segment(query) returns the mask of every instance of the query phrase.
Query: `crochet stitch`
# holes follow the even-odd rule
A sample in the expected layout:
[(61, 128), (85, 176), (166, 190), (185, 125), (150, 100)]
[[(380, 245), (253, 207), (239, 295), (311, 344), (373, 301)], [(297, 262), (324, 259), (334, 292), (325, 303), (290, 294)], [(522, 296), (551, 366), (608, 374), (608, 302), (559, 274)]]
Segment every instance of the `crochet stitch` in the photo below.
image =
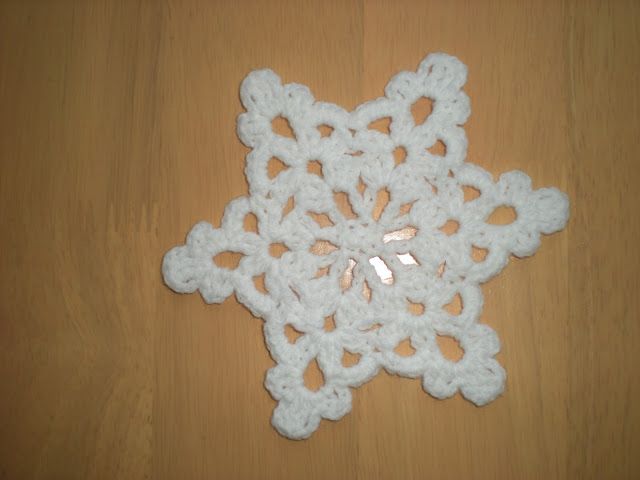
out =
[[(316, 101), (306, 85), (286, 84), (271, 70), (254, 70), (243, 80), (240, 93), (246, 111), (237, 118), (238, 137), (251, 149), (245, 160), (250, 194), (231, 201), (226, 208), (220, 229), (201, 221), (189, 232), (185, 244), (172, 249), (164, 256), (163, 273), (166, 284), (177, 293), (200, 292), (206, 303), (220, 303), (233, 294), (256, 316), (263, 318), (266, 344), (277, 365), (268, 371), (265, 386), (278, 403), (272, 415), (273, 426), (283, 435), (293, 439), (308, 438), (317, 428), (322, 418), (337, 420), (351, 410), (351, 388), (364, 384), (382, 368), (391, 373), (422, 380), (423, 389), (436, 398), (448, 398), (457, 391), (477, 405), (488, 404), (503, 392), (506, 373), (494, 358), (501, 346), (493, 329), (478, 322), (484, 301), (480, 285), (500, 272), (512, 254), (519, 257), (531, 256), (540, 245), (540, 235), (560, 231), (567, 223), (569, 203), (565, 194), (552, 187), (532, 190), (530, 177), (518, 170), (502, 174), (496, 183), (486, 170), (465, 161), (468, 142), (462, 126), (470, 114), (469, 98), (462, 90), (468, 70), (457, 58), (443, 54), (430, 54), (420, 64), (417, 72), (400, 72), (385, 87), (385, 96), (365, 103), (350, 113), (336, 105)], [(457, 363), (446, 358), (438, 347), (437, 336), (453, 337), (465, 352)], [(324, 383), (316, 392), (304, 386), (303, 373), (314, 359), (322, 372)], [(518, 217), (508, 225), (495, 225), (486, 221), (499, 206), (513, 207)], [(416, 124), (411, 108), (422, 96), (432, 100), (432, 111), (423, 123)], [(212, 259), (226, 250), (243, 255), (236, 268), (219, 267)], [(295, 139), (274, 133), (271, 122), (279, 116), (289, 121)], [(391, 120), (388, 134), (369, 127), (371, 123), (384, 117)], [(462, 311), (454, 315), (444, 308), (457, 296), (461, 299)], [(245, 216), (252, 214), (258, 219), (257, 233), (244, 228)], [(400, 355), (395, 348), (408, 338), (414, 354)], [(268, 166), (276, 157), (284, 169), (271, 179)], [(342, 360), (346, 352), (357, 356), (359, 362), (345, 367)], [(291, 327), (302, 335), (290, 342), (284, 330)], [(471, 186), (479, 196), (465, 200), (464, 190)], [(441, 155), (432, 148), (440, 141), (446, 149)], [(482, 260), (472, 255), (473, 249), (486, 254)], [(266, 292), (253, 281), (263, 277)], [(322, 136), (320, 125), (331, 132)]]

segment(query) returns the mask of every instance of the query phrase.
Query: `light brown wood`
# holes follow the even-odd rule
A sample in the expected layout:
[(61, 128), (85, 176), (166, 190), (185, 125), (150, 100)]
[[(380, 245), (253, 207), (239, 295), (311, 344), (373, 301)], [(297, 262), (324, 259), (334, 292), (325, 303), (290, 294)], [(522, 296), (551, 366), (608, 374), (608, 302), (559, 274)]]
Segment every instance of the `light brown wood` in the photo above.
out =
[[(590, 2), (522, 1), (361, 2), (133, 1), (5, 1), (0, 4), (0, 272), (0, 479), (74, 479), (389, 478), (616, 479), (640, 477), (640, 363), (639, 240), (640, 4), (632, 1)], [(391, 74), (415, 67), (427, 52), (453, 53), (468, 65), (473, 114), (467, 125), (470, 159), (495, 174), (518, 168), (530, 173), (536, 187), (555, 184), (569, 193), (573, 205), (567, 230), (545, 239), (534, 258), (513, 261), (503, 274), (484, 286), (486, 304), (482, 320), (497, 329), (504, 347), (498, 358), (509, 373), (505, 395), (481, 409), (458, 397), (440, 402), (423, 393), (418, 382), (383, 374), (354, 392), (353, 412), (337, 423), (324, 421), (310, 440), (295, 443), (279, 436), (268, 423), (274, 403), (262, 386), (265, 371), (273, 364), (262, 340), (261, 323), (233, 300), (207, 307), (199, 297), (174, 295), (161, 283), (160, 262), (165, 250), (182, 241), (191, 225), (204, 218), (218, 225), (226, 202), (248, 190), (242, 172), (245, 149), (235, 135), (239, 83), (252, 68), (271, 67), (286, 81), (308, 84), (318, 98), (350, 108), (381, 93)]]

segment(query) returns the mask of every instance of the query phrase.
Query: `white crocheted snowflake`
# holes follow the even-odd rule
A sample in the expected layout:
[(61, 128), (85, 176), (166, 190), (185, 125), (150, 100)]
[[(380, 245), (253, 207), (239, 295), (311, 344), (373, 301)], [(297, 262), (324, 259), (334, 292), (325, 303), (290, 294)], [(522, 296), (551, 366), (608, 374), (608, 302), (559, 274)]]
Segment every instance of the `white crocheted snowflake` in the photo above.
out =
[[(193, 227), (184, 245), (173, 248), (164, 256), (163, 271), (166, 284), (178, 293), (200, 292), (206, 303), (220, 303), (233, 293), (255, 315), (263, 318), (266, 343), (277, 365), (268, 371), (265, 386), (278, 402), (271, 421), (280, 433), (292, 439), (306, 438), (317, 429), (321, 418), (337, 420), (351, 410), (351, 389), (369, 381), (381, 368), (398, 375), (421, 378), (424, 389), (436, 398), (450, 397), (457, 391), (479, 406), (490, 402), (504, 390), (505, 372), (494, 358), (500, 347), (496, 333), (478, 321), (484, 299), (479, 285), (494, 276), (506, 265), (511, 254), (520, 257), (532, 255), (540, 245), (540, 235), (562, 230), (568, 218), (568, 198), (554, 187), (532, 190), (530, 178), (519, 170), (503, 174), (496, 183), (484, 169), (465, 162), (467, 140), (462, 126), (470, 114), (469, 98), (461, 89), (467, 78), (466, 67), (454, 57), (434, 53), (423, 60), (416, 72), (403, 72), (390, 79), (384, 97), (365, 103), (351, 113), (333, 104), (317, 102), (305, 85), (283, 84), (272, 70), (252, 71), (241, 85), (241, 100), (247, 111), (238, 117), (238, 136), (252, 150), (246, 157), (246, 171), (251, 193), (228, 203), (220, 229), (202, 221)], [(458, 362), (447, 359), (438, 348), (437, 336), (454, 337), (465, 352)], [(319, 366), (325, 383), (316, 391), (307, 388), (302, 375), (313, 360)], [(513, 207), (518, 217), (508, 225), (495, 225), (486, 221), (499, 206)], [(432, 100), (433, 110), (423, 123), (416, 124), (411, 108), (422, 96)], [(225, 250), (243, 254), (236, 269), (219, 267), (213, 258)], [(296, 138), (288, 138), (273, 132), (272, 121), (279, 116), (287, 119)], [(382, 118), (390, 118), (389, 134), (369, 128), (371, 123)], [(286, 167), (272, 179), (267, 164), (275, 157)], [(246, 231), (243, 220), (252, 213), (258, 219), (258, 232)], [(462, 302), (462, 311), (454, 315), (444, 308), (458, 295)], [(397, 345), (409, 339), (413, 355), (398, 354)], [(473, 187), (480, 195), (466, 202), (463, 187)], [(360, 359), (355, 365), (343, 365), (345, 351)], [(288, 325), (303, 335), (293, 341), (284, 333)], [(440, 156), (432, 148), (440, 141), (446, 149)], [(253, 281), (263, 276), (266, 292)], [(482, 259), (472, 256), (473, 248), (487, 255)], [(321, 136), (320, 125), (331, 130), (329, 135)], [(389, 199), (381, 213), (379, 198)]]

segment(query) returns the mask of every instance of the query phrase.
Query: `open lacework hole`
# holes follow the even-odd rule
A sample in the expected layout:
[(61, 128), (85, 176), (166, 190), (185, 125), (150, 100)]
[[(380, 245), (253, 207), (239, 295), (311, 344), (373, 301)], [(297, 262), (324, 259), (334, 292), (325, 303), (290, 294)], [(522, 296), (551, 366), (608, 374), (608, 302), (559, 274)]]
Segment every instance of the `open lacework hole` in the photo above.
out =
[(472, 246), (471, 256), (474, 261), (478, 263), (483, 262), (486, 258), (490, 250), (476, 246)]
[(284, 332), (286, 337), (290, 344), (294, 344), (297, 340), (299, 338), (303, 335), (305, 335), (303, 333), (297, 330), (290, 324), (286, 324), (284, 328)]
[(247, 232), (258, 233), (258, 221), (256, 215), (252, 213), (248, 213), (245, 217), (243, 221), (243, 229)]
[(420, 265), (420, 263), (415, 259), (411, 253), (406, 253), (402, 254), (398, 254), (396, 255), (400, 262), (404, 264), (405, 265)]
[(407, 338), (398, 343), (398, 345), (394, 348), (394, 352), (400, 356), (407, 357), (411, 356), (415, 354), (416, 350), (411, 343), (410, 339)]
[(320, 278), (329, 274), (330, 270), (330, 267), (325, 267), (318, 269), (315, 275), (315, 278)]
[(358, 192), (363, 197), (366, 190), (366, 185), (362, 179), (363, 178), (359, 177), (359, 180), (356, 188)]
[(418, 230), (413, 226), (409, 226), (402, 229), (386, 233), (383, 237), (383, 242), (386, 243), (393, 241), (407, 240), (413, 238), (416, 234)]
[(266, 289), (265, 278), (265, 274), (263, 273), (261, 274), (252, 278), (255, 287), (260, 293), (264, 294), (268, 294), (268, 290)]
[(344, 350), (341, 362), (344, 367), (348, 368), (353, 366), (360, 362), (361, 354), (351, 352), (347, 350)]
[(380, 258), (380, 257), (376, 256), (369, 259), (369, 263), (373, 266), (378, 276), (383, 284), (390, 285), (394, 283), (394, 279), (392, 271), (388, 267), (386, 263)]
[(388, 135), (390, 132), (391, 117), (383, 117), (373, 121), (368, 125), (368, 129), (375, 130)]
[(461, 314), (463, 309), (463, 304), (461, 296), (458, 292), (452, 299), (452, 301), (442, 307), (446, 310), (446, 311), (452, 315), (456, 315), (456, 316)]
[(307, 163), (307, 172), (311, 174), (314, 174), (322, 178), (324, 178), (321, 161), (316, 160), (312, 160)]
[(390, 200), (390, 192), (385, 188), (381, 189), (377, 192), (376, 202), (374, 208), (372, 212), (372, 216), (373, 220), (378, 221), (384, 211)]
[(404, 147), (400, 146), (399, 146), (393, 150), (393, 154), (395, 163), (396, 166), (401, 164), (405, 162), (406, 160), (407, 155), (407, 151)]
[(326, 124), (322, 124), (317, 127), (317, 128), (322, 138), (328, 137), (333, 133), (334, 129), (334, 128)]
[(421, 97), (412, 105), (411, 110), (415, 126), (420, 125), (424, 123), (433, 110), (433, 100), (428, 97)]
[(271, 124), (273, 132), (284, 137), (295, 139), (296, 138), (294, 134), (293, 130), (288, 119), (282, 116), (278, 116), (273, 119)]
[(334, 201), (338, 209), (346, 219), (353, 219), (357, 218), (357, 217), (349, 200), (347, 193), (343, 192), (334, 192)]
[(444, 357), (453, 362), (458, 362), (464, 355), (464, 351), (461, 347), (459, 343), (455, 338), (448, 336), (440, 335), (436, 335), (436, 341), (440, 350)]
[(419, 316), (425, 313), (425, 305), (421, 303), (416, 303), (412, 302), (409, 300), (407, 300), (407, 309), (412, 315)]
[(502, 205), (497, 207), (496, 207), (487, 219), (486, 222), (493, 225), (507, 225), (513, 223), (517, 218), (517, 214), (515, 210), (512, 206)]
[(399, 216), (407, 215), (411, 210), (415, 202), (409, 202), (411, 203), (406, 203), (401, 205), (399, 209)]
[(334, 223), (333, 223), (328, 215), (319, 213), (311, 212), (306, 213), (322, 228), (324, 228), (334, 226)]
[(367, 281), (365, 280), (363, 283), (362, 293), (364, 298), (369, 302), (371, 301), (372, 294), (371, 290)]
[(447, 235), (450, 236), (456, 233), (459, 229), (460, 225), (458, 221), (451, 219), (450, 218), (441, 228), (440, 226), (440, 231), (441, 231)]
[(289, 251), (289, 250), (284, 243), (272, 243), (269, 247), (269, 252), (271, 256), (275, 258), (279, 258), (285, 253)]
[(331, 332), (335, 330), (336, 326), (335, 319), (333, 315), (332, 315), (325, 318), (323, 328), (325, 332)]
[(322, 256), (327, 255), (338, 249), (338, 247), (330, 242), (326, 240), (319, 240), (310, 248), (310, 252), (316, 255)]
[(304, 384), (307, 389), (315, 392), (319, 390), (324, 384), (324, 376), (315, 358), (311, 361), (310, 361), (303, 375)]
[(446, 156), (446, 152), (447, 152), (446, 146), (443, 141), (438, 139), (431, 147), (426, 150), (434, 156), (438, 156), (442, 157)]
[(464, 202), (468, 202), (474, 200), (480, 196), (480, 192), (477, 188), (467, 185), (463, 185), (462, 188), (463, 192), (463, 196)]
[(343, 291), (347, 290), (351, 285), (353, 281), (353, 271), (357, 263), (355, 260), (350, 258), (348, 265), (340, 279), (340, 286)]
[(282, 213), (282, 218), (286, 217), (295, 207), (295, 200), (293, 196), (291, 196), (287, 201), (287, 202), (283, 208)]
[(288, 166), (277, 157), (273, 157), (268, 161), (267, 168), (267, 172), (269, 179), (273, 179), (279, 175), (282, 172), (288, 169)]
[(244, 256), (242, 253), (229, 251), (225, 251), (220, 253), (213, 257), (214, 263), (219, 267), (227, 269), (232, 270), (236, 269)]

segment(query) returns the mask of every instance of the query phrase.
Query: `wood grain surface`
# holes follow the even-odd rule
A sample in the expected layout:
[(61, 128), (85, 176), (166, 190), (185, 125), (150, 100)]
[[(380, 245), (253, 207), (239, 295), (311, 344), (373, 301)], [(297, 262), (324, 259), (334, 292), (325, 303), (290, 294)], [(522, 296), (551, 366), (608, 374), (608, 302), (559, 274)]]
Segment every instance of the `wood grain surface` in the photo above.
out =
[[(575, 1), (321, 1), (0, 1), (0, 479), (448, 479), (640, 479), (640, 306), (639, 255), (640, 3)], [(468, 65), (472, 116), (467, 125), (470, 160), (495, 174), (514, 169), (526, 170), (537, 187), (555, 185), (568, 192), (573, 204), (567, 230), (546, 238), (535, 257), (512, 261), (503, 274), (483, 286), (486, 299), (482, 321), (496, 329), (504, 346), (498, 358), (509, 374), (505, 395), (481, 409), (459, 397), (439, 402), (423, 392), (419, 382), (383, 374), (354, 392), (353, 411), (339, 422), (324, 421), (310, 440), (295, 442), (279, 436), (268, 422), (275, 403), (263, 387), (265, 371), (273, 364), (262, 340), (261, 323), (233, 299), (207, 307), (198, 295), (178, 296), (163, 285), (159, 268), (164, 251), (181, 242), (192, 224), (204, 218), (218, 226), (226, 202), (248, 191), (242, 168), (247, 151), (235, 136), (239, 82), (253, 69), (270, 66), (286, 81), (308, 84), (317, 98), (350, 108), (379, 95), (393, 73), (414, 69), (427, 52), (453, 53)]]

